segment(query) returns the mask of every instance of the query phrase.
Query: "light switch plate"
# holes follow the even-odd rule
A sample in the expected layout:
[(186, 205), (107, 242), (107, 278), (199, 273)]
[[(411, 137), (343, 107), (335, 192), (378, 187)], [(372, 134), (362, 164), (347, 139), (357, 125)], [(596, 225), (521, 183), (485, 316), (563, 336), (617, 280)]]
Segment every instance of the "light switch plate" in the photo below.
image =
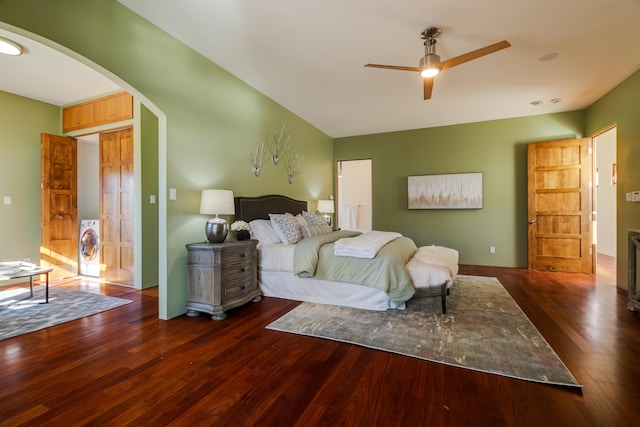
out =
[(155, 204), (156, 202), (156, 196), (154, 195), (150, 195), (150, 201), (149, 199), (150, 204)]
[(4, 201), (4, 205), (10, 205), (12, 204), (12, 200), (11, 196), (4, 196), (3, 201)]
[(169, 197), (170, 200), (176, 200), (177, 198), (177, 192), (175, 188), (170, 188), (170, 192)]

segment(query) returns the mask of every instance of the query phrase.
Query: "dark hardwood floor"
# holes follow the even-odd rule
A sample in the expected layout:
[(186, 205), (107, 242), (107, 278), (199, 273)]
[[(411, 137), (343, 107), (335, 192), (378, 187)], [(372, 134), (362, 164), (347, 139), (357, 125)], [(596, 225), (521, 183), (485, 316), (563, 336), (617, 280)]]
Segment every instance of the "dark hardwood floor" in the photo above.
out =
[(267, 330), (265, 326), (296, 306), (298, 302), (270, 298), (230, 311), (227, 320), (216, 322), (205, 316), (194, 318), (181, 317), (168, 321), (157, 320), (157, 290), (136, 291), (125, 287), (77, 281), (56, 284), (131, 299), (132, 304), (44, 330), (0, 341), (0, 424), (46, 426), (96, 425), (182, 426), (187, 425), (250, 426), (630, 426), (640, 423), (640, 315), (627, 309), (626, 292), (615, 288), (615, 274), (605, 273), (613, 264), (600, 266), (598, 275), (548, 273), (506, 268), (461, 266), (461, 273), (497, 277), (584, 387), (581, 392), (452, 367), (331, 341)]

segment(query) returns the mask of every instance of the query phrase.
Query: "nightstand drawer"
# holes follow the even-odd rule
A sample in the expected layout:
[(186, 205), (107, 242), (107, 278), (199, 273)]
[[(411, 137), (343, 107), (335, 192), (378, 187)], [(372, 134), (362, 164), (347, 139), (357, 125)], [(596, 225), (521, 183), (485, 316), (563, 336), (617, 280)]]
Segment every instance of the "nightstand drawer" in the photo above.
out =
[(223, 287), (223, 299), (228, 300), (246, 295), (256, 290), (256, 287), (253, 282), (249, 281), (236, 280), (225, 284)]
[(223, 264), (221, 271), (223, 284), (233, 281), (238, 280), (248, 280), (252, 278), (255, 273), (254, 271), (256, 267), (251, 261), (246, 263), (241, 263)]
[(256, 251), (254, 247), (246, 247), (244, 248), (235, 248), (231, 250), (226, 251), (221, 254), (221, 261), (222, 265), (239, 262), (243, 262), (251, 259), (255, 257)]

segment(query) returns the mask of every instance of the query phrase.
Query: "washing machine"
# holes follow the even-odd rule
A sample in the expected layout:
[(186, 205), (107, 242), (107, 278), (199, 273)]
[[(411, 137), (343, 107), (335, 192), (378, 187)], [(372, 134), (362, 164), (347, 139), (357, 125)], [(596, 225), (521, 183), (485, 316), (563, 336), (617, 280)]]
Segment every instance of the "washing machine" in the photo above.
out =
[(99, 234), (100, 230), (99, 220), (88, 220), (80, 220), (79, 247), (79, 271), (80, 275), (100, 277), (100, 238)]

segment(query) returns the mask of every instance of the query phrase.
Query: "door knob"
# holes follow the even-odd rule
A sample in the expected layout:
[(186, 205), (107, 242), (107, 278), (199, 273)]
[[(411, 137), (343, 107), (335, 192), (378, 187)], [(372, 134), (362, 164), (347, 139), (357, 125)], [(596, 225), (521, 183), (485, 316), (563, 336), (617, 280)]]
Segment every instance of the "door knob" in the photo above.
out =
[(536, 220), (532, 219), (528, 221), (529, 224), (533, 224), (536, 223)]

